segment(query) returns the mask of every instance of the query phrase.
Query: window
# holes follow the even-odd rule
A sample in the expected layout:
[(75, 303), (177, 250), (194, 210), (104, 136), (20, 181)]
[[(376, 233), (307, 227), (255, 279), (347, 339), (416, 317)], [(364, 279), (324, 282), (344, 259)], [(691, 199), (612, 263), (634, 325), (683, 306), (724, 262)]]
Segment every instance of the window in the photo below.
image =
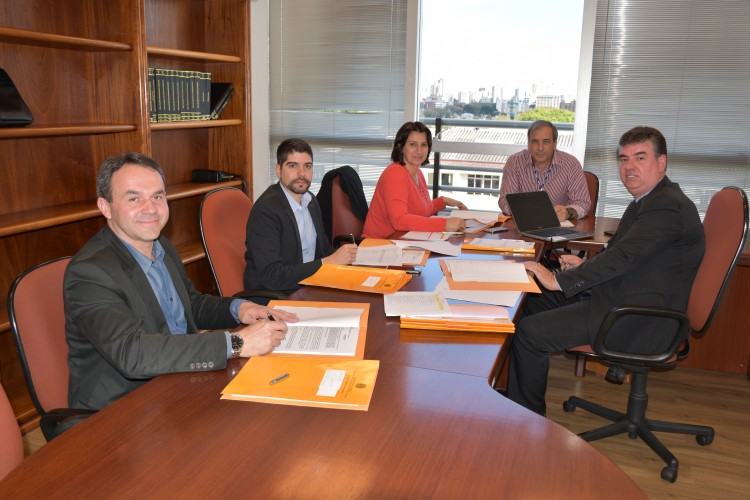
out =
[(453, 185), (453, 174), (451, 173), (441, 173), (441, 182), (440, 184), (445, 186), (449, 186)]
[[(467, 178), (467, 187), (478, 189), (492, 189), (497, 190), (500, 186), (500, 175), (470, 174), (469, 174)], [(482, 193), (474, 192), (469, 191), (469, 195), (482, 195)]]

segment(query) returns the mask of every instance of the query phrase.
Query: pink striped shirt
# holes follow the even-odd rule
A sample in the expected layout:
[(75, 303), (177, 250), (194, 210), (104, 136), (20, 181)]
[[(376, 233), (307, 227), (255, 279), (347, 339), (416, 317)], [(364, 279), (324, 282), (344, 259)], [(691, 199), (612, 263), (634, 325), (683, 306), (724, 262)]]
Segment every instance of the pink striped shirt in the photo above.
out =
[(581, 164), (574, 156), (558, 150), (554, 152), (550, 167), (553, 171), (547, 176), (547, 171), (538, 171), (538, 177), (534, 172), (532, 164), (532, 157), (527, 149), (509, 156), (504, 168), (498, 204), (504, 214), (509, 215), (510, 211), (505, 196), (510, 193), (525, 192), (543, 190), (548, 193), (553, 205), (560, 205), (573, 208), (580, 218), (588, 214), (591, 207), (591, 202)]

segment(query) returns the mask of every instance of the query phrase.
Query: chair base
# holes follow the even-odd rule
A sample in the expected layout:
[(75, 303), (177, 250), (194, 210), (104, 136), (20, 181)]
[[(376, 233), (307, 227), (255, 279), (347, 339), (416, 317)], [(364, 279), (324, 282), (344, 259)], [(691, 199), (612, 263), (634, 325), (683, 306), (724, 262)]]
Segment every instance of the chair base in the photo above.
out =
[(676, 480), (678, 472), (679, 463), (675, 456), (661, 442), (651, 431), (695, 435), (698, 444), (704, 446), (709, 444), (713, 441), (714, 429), (710, 427), (648, 419), (644, 417), (647, 401), (645, 393), (640, 395), (631, 391), (629, 398), (627, 413), (622, 413), (574, 396), (563, 402), (563, 409), (567, 412), (574, 411), (577, 407), (614, 422), (578, 435), (588, 442), (624, 433), (628, 434), (631, 439), (641, 438), (667, 465), (661, 470), (661, 478), (671, 482)]

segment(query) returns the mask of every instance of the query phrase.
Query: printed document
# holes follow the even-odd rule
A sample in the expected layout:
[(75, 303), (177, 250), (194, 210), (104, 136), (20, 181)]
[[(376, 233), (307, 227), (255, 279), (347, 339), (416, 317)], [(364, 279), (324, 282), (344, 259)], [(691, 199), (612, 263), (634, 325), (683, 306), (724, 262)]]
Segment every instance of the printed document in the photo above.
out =
[(353, 356), (356, 351), (360, 327), (360, 319), (365, 309), (341, 308), (332, 308), (304, 307), (279, 305), (275, 308), (297, 314), (299, 321), (295, 323), (287, 323), (288, 331), (280, 346), (276, 347), (273, 352), (279, 354), (316, 354)]

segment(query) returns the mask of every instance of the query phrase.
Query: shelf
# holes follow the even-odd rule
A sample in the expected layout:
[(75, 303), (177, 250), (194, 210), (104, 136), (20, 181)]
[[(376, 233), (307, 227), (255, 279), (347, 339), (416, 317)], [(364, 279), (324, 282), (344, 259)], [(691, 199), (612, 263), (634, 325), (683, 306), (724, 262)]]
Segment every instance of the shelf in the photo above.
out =
[(133, 50), (133, 46), (129, 44), (123, 43), (69, 36), (18, 29), (4, 26), (0, 26), (0, 38), (6, 38), (39, 44), (47, 46), (51, 45), (56, 46), (71, 46), (91, 49), (115, 51), (129, 51)]
[[(71, 203), (36, 209), (0, 216), (0, 237), (8, 236), (83, 220), (93, 218), (101, 215), (96, 205), (96, 199), (79, 202)], [(167, 186), (168, 193), (167, 198), (170, 201), (201, 195), (223, 186), (241, 186), (241, 179), (218, 183), (196, 183), (188, 182)]]
[(189, 129), (204, 128), (221, 127), (241, 125), (242, 121), (238, 119), (226, 119), (222, 120), (213, 120), (191, 121), (160, 122), (152, 123), (150, 125), (152, 131), (168, 130)]
[(219, 62), (238, 63), (242, 61), (240, 57), (221, 54), (194, 51), (182, 50), (151, 46), (147, 48), (147, 54), (150, 56), (160, 56), (178, 59), (187, 59), (214, 62)]
[(137, 126), (132, 124), (84, 125), (49, 126), (37, 126), (0, 128), (0, 139), (15, 138), (42, 137), (84, 135), (91, 135), (130, 132), (137, 130)]

